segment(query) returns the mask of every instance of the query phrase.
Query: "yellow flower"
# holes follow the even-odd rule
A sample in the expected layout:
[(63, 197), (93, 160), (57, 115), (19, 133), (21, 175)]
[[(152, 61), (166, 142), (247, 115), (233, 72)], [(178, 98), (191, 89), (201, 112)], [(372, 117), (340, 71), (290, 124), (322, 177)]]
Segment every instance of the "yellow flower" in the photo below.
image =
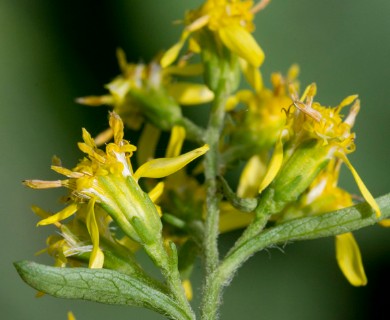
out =
[[(187, 25), (183, 33), (179, 42), (177, 43), (166, 52), (161, 61), (163, 66), (167, 66), (174, 62), (188, 37), (198, 31), (205, 29), (213, 33), (216, 39), (233, 53), (245, 60), (255, 67), (259, 67), (262, 63), (264, 59), (264, 53), (251, 34), (255, 28), (253, 23), (254, 15), (253, 1), (231, 0), (207, 0), (200, 8), (190, 11), (185, 20)], [(196, 38), (192, 38), (190, 45), (193, 50), (202, 50), (202, 43), (198, 42)]]
[[(32, 188), (42, 189), (58, 187), (65, 187), (71, 190), (72, 197), (74, 201), (67, 207), (56, 214), (42, 220), (37, 224), (41, 225), (54, 224), (75, 214), (80, 209), (80, 204), (87, 203), (87, 212), (86, 223), (93, 247), (91, 254), (90, 267), (101, 267), (103, 263), (103, 254), (99, 246), (99, 232), (95, 212), (95, 204), (104, 209), (120, 227), (127, 236), (142, 244), (150, 244), (161, 240), (161, 223), (159, 214), (150, 196), (143, 192), (138, 184), (138, 180), (143, 177), (161, 178), (178, 171), (191, 161), (207, 152), (208, 145), (201, 147), (177, 157), (156, 159), (147, 162), (141, 166), (134, 173), (129, 159), (136, 148), (123, 138), (123, 122), (117, 114), (111, 112), (109, 123), (114, 135), (114, 142), (107, 144), (105, 151), (98, 149), (94, 141), (87, 131), (83, 129), (83, 142), (79, 144), (79, 149), (89, 156), (81, 160), (77, 166), (72, 170), (67, 169), (60, 166), (52, 166), (53, 170), (68, 177), (68, 179), (52, 181), (28, 180), (23, 183)], [(149, 194), (154, 194), (153, 189)]]
[[(298, 83), (296, 79), (298, 72), (298, 66), (294, 65), (289, 69), (287, 77), (283, 77), (280, 73), (275, 73), (271, 75), (272, 89), (264, 88), (261, 81), (257, 80), (253, 82), (254, 91), (248, 90), (242, 90), (228, 100), (228, 108), (234, 120), (238, 125), (232, 127), (229, 133), (231, 134), (231, 141), (229, 146), (232, 150), (237, 149), (241, 150), (237, 154), (242, 159), (246, 159), (254, 153), (258, 154), (267, 153), (277, 141), (281, 131), (285, 125), (286, 120), (284, 111), (293, 103), (288, 93), (288, 84), (298, 87)], [(235, 109), (235, 107), (240, 103), (244, 104), (246, 108)]]
[[(127, 63), (125, 53), (119, 48), (117, 54), (122, 73), (105, 86), (109, 91), (109, 95), (81, 97), (76, 100), (79, 103), (91, 106), (99, 106), (105, 104), (113, 107), (114, 111), (120, 116), (128, 127), (135, 130), (139, 130), (143, 122), (145, 117), (156, 126), (165, 130), (169, 129), (175, 124), (179, 122), (182, 118), (180, 106), (196, 105), (212, 101), (214, 97), (213, 92), (208, 89), (204, 84), (189, 82), (175, 81), (171, 78), (174, 76), (197, 76), (203, 72), (201, 64), (194, 64), (190, 65), (185, 62), (180, 63), (179, 65), (162, 68), (159, 62), (159, 57), (152, 61), (147, 65), (141, 63), (139, 64)], [(112, 137), (112, 129), (97, 138), (99, 144), (109, 141)]]
[[(335, 158), (340, 159), (348, 166), (364, 198), (374, 210), (379, 217), (381, 210), (346, 156), (355, 150), (355, 135), (351, 130), (360, 107), (359, 101), (356, 95), (347, 97), (336, 107), (325, 107), (314, 101), (314, 97), (316, 93), (316, 86), (313, 84), (307, 87), (300, 100), (294, 90), (292, 94), (293, 105), (287, 112), (287, 123), (280, 136), (275, 148), (266, 177), (258, 190), (262, 192), (269, 185), (274, 190), (278, 205), (278, 209), (282, 209), (286, 204), (296, 200), (298, 196), (304, 192), (326, 165), (328, 161)], [(343, 121), (340, 113), (343, 107), (353, 103), (347, 118)]]

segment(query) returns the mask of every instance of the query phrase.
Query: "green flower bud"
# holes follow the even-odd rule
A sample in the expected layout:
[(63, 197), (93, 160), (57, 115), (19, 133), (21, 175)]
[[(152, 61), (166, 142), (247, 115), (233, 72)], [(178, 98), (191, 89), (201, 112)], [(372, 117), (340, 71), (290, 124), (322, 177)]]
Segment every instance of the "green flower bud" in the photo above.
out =
[(135, 88), (129, 91), (127, 96), (134, 100), (137, 104), (141, 105), (142, 111), (146, 118), (157, 127), (163, 130), (169, 130), (182, 119), (182, 114), (181, 109), (177, 102), (171, 97), (163, 87), (156, 88)]
[(275, 206), (279, 210), (289, 203), (297, 200), (300, 195), (307, 189), (318, 175), (325, 167), (329, 160), (329, 148), (321, 146), (319, 142), (315, 140), (310, 140), (303, 143), (298, 147), (287, 161), (283, 165), (277, 176), (270, 186), (274, 194), (273, 198)]

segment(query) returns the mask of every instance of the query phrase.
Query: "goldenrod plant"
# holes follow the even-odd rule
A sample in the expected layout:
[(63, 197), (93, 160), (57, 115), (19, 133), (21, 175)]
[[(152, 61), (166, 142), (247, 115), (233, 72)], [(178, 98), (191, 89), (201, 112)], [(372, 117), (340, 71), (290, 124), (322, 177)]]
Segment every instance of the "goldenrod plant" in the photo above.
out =
[[(33, 179), (23, 181), (25, 185), (34, 189), (66, 188), (62, 210), (53, 213), (35, 205), (31, 209), (41, 218), (37, 226), (54, 225), (56, 232), (47, 238), (47, 249), (41, 250), (54, 258), (54, 267), (27, 261), (14, 263), (23, 280), (41, 293), (63, 298), (91, 300), (102, 303), (146, 307), (172, 319), (218, 319), (223, 290), (232, 280), (237, 270), (254, 254), (270, 247), (296, 241), (334, 236), (338, 266), (352, 286), (364, 286), (367, 282), (362, 256), (352, 231), (374, 224), (389, 226), (390, 196), (373, 197), (349, 159), (349, 155), (355, 151), (355, 134), (353, 127), (360, 108), (358, 95), (349, 95), (336, 106), (326, 106), (316, 100), (317, 87), (315, 82), (301, 88), (298, 80), (299, 68), (294, 64), (285, 75), (277, 73), (271, 75), (271, 87), (265, 87), (260, 69), (266, 56), (252, 34), (255, 15), (262, 13), (269, 1), (207, 0), (198, 8), (187, 12), (184, 16), (180, 38), (167, 51), (157, 54), (150, 63), (129, 63), (122, 49), (117, 52), (121, 74), (106, 85), (107, 94), (100, 96), (87, 96), (76, 99), (81, 104), (92, 106), (106, 105), (112, 108), (105, 131), (93, 138), (85, 128), (78, 148), (86, 155), (71, 168), (62, 165), (60, 158), (54, 157), (51, 169), (63, 177), (52, 181)], [(191, 272), (198, 260), (204, 265), (200, 309), (191, 307), (192, 295)], [(363, 203), (354, 204), (355, 197), (338, 185), (340, 169), (345, 164), (360, 190)], [(182, 108), (209, 103), (208, 124), (203, 128), (184, 115)], [(219, 234), (233, 230), (243, 230), (232, 247), (223, 255), (218, 251)], [(145, 252), (162, 277), (148, 274), (136, 253), (141, 250)], [(226, 178), (226, 172), (242, 170), (236, 190)], [(141, 130), (137, 146), (125, 138), (126, 129)], [(162, 132), (169, 135), (168, 143), (160, 140)], [(189, 142), (187, 152), (182, 151), (184, 144)], [(165, 147), (164, 157), (157, 155)], [(75, 319), (70, 311), (67, 319)]]

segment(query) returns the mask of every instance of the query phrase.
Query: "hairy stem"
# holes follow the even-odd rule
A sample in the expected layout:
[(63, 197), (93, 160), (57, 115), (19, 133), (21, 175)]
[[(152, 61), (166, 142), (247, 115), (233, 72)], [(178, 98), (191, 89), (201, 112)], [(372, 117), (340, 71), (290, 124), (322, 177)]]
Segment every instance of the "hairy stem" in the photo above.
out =
[(209, 288), (216, 283), (212, 280), (219, 262), (218, 243), (217, 241), (219, 232), (219, 204), (221, 195), (218, 192), (217, 181), (219, 162), (219, 152), (218, 147), (220, 134), (223, 126), (225, 112), (224, 110), (228, 93), (226, 87), (226, 81), (221, 78), (215, 97), (210, 116), (208, 128), (206, 134), (206, 142), (210, 148), (209, 152), (205, 155), (205, 174), (207, 190), (207, 200), (206, 198), (207, 214), (205, 228), (203, 249), (204, 247), (205, 273), (206, 277), (204, 285), (202, 308), (202, 317), (205, 319), (213, 319), (218, 306), (208, 304), (214, 299), (209, 297), (215, 292), (214, 288)]

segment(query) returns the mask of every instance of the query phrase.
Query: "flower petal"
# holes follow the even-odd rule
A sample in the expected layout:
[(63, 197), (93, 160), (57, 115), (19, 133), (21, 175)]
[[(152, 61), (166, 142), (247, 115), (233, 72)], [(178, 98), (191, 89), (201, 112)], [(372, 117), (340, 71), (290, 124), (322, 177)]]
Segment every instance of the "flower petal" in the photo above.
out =
[(149, 192), (148, 193), (149, 198), (154, 202), (155, 202), (159, 199), (162, 194), (164, 190), (164, 182), (160, 182)]
[(283, 162), (283, 143), (282, 139), (283, 135), (283, 131), (282, 131), (277, 142), (271, 159), (266, 173), (263, 180), (260, 185), (259, 188), (258, 192), (260, 193), (273, 181), (280, 169)]
[(165, 68), (171, 65), (177, 58), (189, 34), (190, 33), (185, 31), (182, 35), (180, 40), (174, 45), (164, 53), (160, 61), (161, 68)]
[(96, 136), (94, 140), (96, 145), (99, 146), (101, 146), (108, 142), (113, 138), (114, 134), (112, 128), (107, 128)]
[(367, 284), (367, 280), (363, 266), (360, 251), (358, 246), (352, 234), (353, 233), (344, 233), (346, 234), (337, 235), (335, 238), (336, 252), (336, 258), (339, 266), (344, 275), (350, 283), (354, 286), (363, 286)]
[(33, 189), (46, 189), (62, 187), (63, 185), (63, 181), (61, 180), (48, 181), (44, 180), (26, 180), (22, 182), (24, 183), (23, 184)]
[(138, 165), (141, 165), (154, 158), (157, 144), (161, 134), (161, 130), (151, 124), (146, 123), (138, 141), (138, 150), (136, 154), (137, 160)]
[(49, 217), (38, 222), (37, 226), (44, 225), (54, 224), (67, 218), (74, 214), (77, 211), (78, 207), (76, 203), (72, 203), (72, 204), (68, 206), (62, 210), (55, 214)]
[(376, 214), (376, 217), (380, 217), (381, 214), (380, 209), (378, 205), (373, 197), (365, 185), (355, 169), (354, 168), (345, 154), (341, 153), (337, 155), (345, 162), (352, 174), (358, 186), (360, 191), (367, 202), (374, 210)]
[(193, 293), (192, 286), (190, 280), (186, 279), (182, 281), (182, 285), (184, 290), (185, 295), (188, 301), (191, 301), (193, 297)]
[(207, 152), (209, 148), (208, 144), (201, 147), (177, 157), (171, 158), (164, 158), (154, 159), (144, 164), (135, 172), (134, 177), (137, 180), (142, 177), (156, 178), (160, 178), (165, 177), (181, 169), (190, 162)]
[(109, 123), (110, 127), (113, 131), (114, 140), (115, 144), (120, 145), (122, 144), (122, 142), (124, 134), (124, 126), (122, 121), (118, 114), (117, 114), (114, 112), (110, 112)]
[[(33, 205), (31, 208), (33, 212), (41, 218), (44, 219), (46, 219), (52, 216), (51, 213), (48, 212), (37, 206)], [(61, 226), (61, 223), (57, 222), (54, 222), (54, 225), (58, 228), (62, 227)]]
[(72, 312), (70, 310), (67, 315), (68, 316), (68, 320), (76, 320), (76, 319)]
[(259, 189), (259, 184), (266, 171), (266, 167), (258, 155), (256, 155), (251, 157), (245, 166), (241, 174), (237, 191), (237, 195), (244, 198), (249, 197), (255, 197)]
[(102, 251), (99, 247), (99, 231), (95, 216), (94, 207), (96, 199), (92, 197), (88, 203), (86, 220), (86, 224), (89, 234), (90, 234), (93, 247), (90, 257), (89, 264), (89, 268), (102, 268), (104, 261), (104, 255)]
[(168, 158), (179, 156), (182, 148), (183, 143), (185, 139), (186, 133), (184, 128), (180, 126), (173, 126), (170, 138), (166, 152), (165, 157)]
[(201, 75), (204, 71), (204, 68), (202, 63), (195, 63), (197, 64), (176, 65), (170, 66), (165, 69), (164, 70), (164, 74), (167, 74), (181, 76), (197, 76)]
[(255, 67), (259, 67), (263, 62), (265, 56), (263, 51), (250, 33), (242, 27), (237, 25), (231, 25), (222, 28), (218, 30), (220, 38), (226, 47), (239, 56), (245, 60), (246, 60)]
[(221, 207), (221, 212), (219, 224), (219, 229), (220, 233), (223, 233), (238, 229), (243, 228), (250, 224), (253, 220), (253, 214), (251, 213), (242, 212), (234, 208), (230, 203), (226, 202), (221, 202), (220, 209)]
[(390, 227), (390, 219), (385, 219), (381, 221), (380, 220), (379, 225), (381, 225), (383, 227)]
[(256, 92), (258, 92), (263, 89), (263, 81), (261, 73), (259, 69), (255, 67), (247, 61), (243, 59), (240, 59), (240, 66), (246, 79), (251, 86), (253, 87)]
[(346, 106), (351, 104), (353, 102), (358, 98), (358, 95), (354, 94), (356, 95), (351, 95), (343, 99), (339, 105), (338, 104), (338, 108), (340, 108), (340, 109)]
[(168, 93), (181, 105), (193, 105), (205, 103), (212, 101), (214, 98), (214, 94), (206, 85), (187, 82), (175, 82), (177, 83), (172, 83), (167, 86)]

